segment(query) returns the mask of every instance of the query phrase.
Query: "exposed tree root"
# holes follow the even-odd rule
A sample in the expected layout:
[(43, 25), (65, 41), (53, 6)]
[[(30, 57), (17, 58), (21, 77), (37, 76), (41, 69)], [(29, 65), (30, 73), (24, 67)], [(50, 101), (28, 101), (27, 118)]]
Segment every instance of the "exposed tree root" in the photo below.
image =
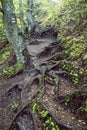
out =
[[(78, 130), (73, 126), (61, 123), (51, 111), (44, 105), (43, 101), (43, 97), (45, 93), (46, 89), (45, 86), (46, 82), (50, 84), (55, 86), (54, 92), (55, 94), (54, 99), (59, 103), (64, 103), (68, 97), (71, 99), (73, 99), (73, 97), (84, 96), (82, 97), (87, 96), (87, 89), (79, 89), (72, 92), (68, 94), (60, 96), (59, 94), (60, 88), (60, 75), (67, 75), (69, 74), (65, 71), (59, 69), (60, 62), (64, 60), (62, 56), (63, 56), (63, 51), (61, 51), (61, 46), (55, 39), (55, 43), (54, 40), (51, 44), (44, 48), (42, 48), (42, 51), (36, 55), (35, 53), (35, 58), (36, 58), (33, 66), (31, 70), (27, 70), (25, 72), (27, 71), (27, 75), (23, 78), (20, 80), (18, 80), (13, 83), (11, 83), (7, 89), (4, 94), (8, 94), (13, 88), (18, 88), (21, 92), (21, 99), (23, 99), (23, 95), (25, 92), (25, 88), (28, 88), (32, 86), (35, 80), (36, 81), (37, 81), (38, 86), (38, 90), (34, 92), (30, 98), (30, 101), (29, 99), (27, 100), (26, 98), (26, 101), (24, 105), (22, 104), (23, 105), (21, 109), (17, 112), (13, 120), (12, 121), (8, 130), (12, 130), (12, 128), (16, 126), (21, 130), (26, 130), (22, 123), (18, 120), (18, 117), (20, 117), (20, 113), (23, 113), (24, 110), (28, 109), (28, 117), (30, 112), (31, 117), (33, 118), (31, 119), (33, 123), (35, 128), (34, 130), (38, 130), (38, 127), (37, 120), (34, 116), (34, 112), (33, 114), (31, 107), (32, 109), (32, 104), (35, 103), (39, 104), (41, 110), (45, 110), (48, 111), (49, 114), (56, 123), (60, 129), (61, 130)], [(30, 41), (29, 45), (33, 46), (32, 45), (32, 44), (38, 46), (36, 45), (40, 43), (35, 39), (37, 41)], [(40, 36), (47, 35), (49, 29), (46, 30), (41, 32)], [(41, 60), (39, 63), (38, 61), (41, 59)], [(55, 33), (54, 35), (56, 35)]]
[(25, 128), (22, 124), (21, 122), (17, 122), (17, 127), (18, 125), (19, 130), (25, 130)]
[(85, 96), (86, 98), (87, 94), (87, 89), (78, 89), (80, 90), (76, 90), (66, 95), (62, 96), (58, 96), (58, 98), (56, 99), (60, 100), (59, 103), (61, 103), (65, 102), (67, 97), (69, 97), (71, 99), (74, 97), (78, 97), (79, 96), (80, 97)]
[(43, 103), (42, 101), (41, 103), (41, 107), (50, 113), (51, 117), (54, 119), (58, 126), (59, 126), (60, 130), (78, 130), (73, 126), (67, 125), (62, 123), (57, 119), (59, 118), (55, 118), (57, 117), (52, 113), (50, 111)]
[[(50, 115), (57, 124), (59, 126), (60, 130), (76, 130), (76, 128), (74, 126), (66, 125), (62, 123), (56, 117), (54, 114), (51, 113), (50, 110), (44, 105), (44, 103), (43, 103), (43, 97), (45, 93), (45, 77), (44, 77), (45, 75), (42, 76), (40, 82), (39, 82), (39, 86), (41, 90), (41, 93), (38, 95), (39, 96), (39, 101), (41, 102), (39, 103), (40, 104), (41, 109), (48, 111)], [(56, 84), (56, 87), (58, 87), (58, 82), (59, 80), (56, 79), (57, 81), (55, 81), (56, 82), (55, 84)], [(56, 77), (57, 75), (53, 75), (55, 77), (58, 78), (58, 77)], [(52, 76), (52, 75), (51, 75)], [(38, 98), (38, 97), (37, 98)], [(37, 100), (36, 101), (37, 101)]]
[(27, 104), (20, 109), (17, 113), (12, 121), (10, 126), (8, 130), (12, 130), (12, 127), (15, 121), (19, 115), (29, 104), (30, 103)]
[[(17, 113), (12, 121), (10, 126), (8, 130), (12, 130), (13, 125), (20, 114), (22, 112), (27, 108), (28, 108), (28, 110), (32, 117), (34, 124), (35, 130), (38, 130), (38, 128), (33, 115), (30, 109), (31, 102), (33, 98), (37, 93), (36, 91), (32, 96), (32, 97), (31, 101), (26, 103)], [(21, 125), (21, 127), (22, 127), (22, 126)]]

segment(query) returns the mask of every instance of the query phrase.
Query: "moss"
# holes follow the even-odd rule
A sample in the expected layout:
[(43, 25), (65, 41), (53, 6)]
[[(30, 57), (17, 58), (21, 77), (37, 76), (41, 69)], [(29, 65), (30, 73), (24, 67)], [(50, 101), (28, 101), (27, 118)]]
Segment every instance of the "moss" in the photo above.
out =
[(3, 69), (3, 74), (7, 75), (8, 77), (12, 77), (10, 76), (14, 75), (15, 71), (15, 68), (11, 67), (10, 67), (6, 69)]
[(1, 51), (0, 49), (0, 58), (2, 58), (6, 59), (6, 56), (7, 58), (9, 54), (10, 56), (10, 47), (8, 43)]
[(13, 66), (9, 67), (5, 69), (3, 69), (3, 74), (7, 76), (8, 77), (14, 76), (16, 74), (24, 70), (25, 68), (25, 64), (23, 63), (18, 62)]
[(79, 43), (82, 41), (80, 41), (81, 39), (69, 37), (68, 37), (64, 39), (62, 39), (66, 42), (63, 44), (64, 50), (65, 48), (65, 53), (70, 57), (71, 57), (72, 60), (78, 59), (81, 54), (85, 51), (86, 47), (87, 46), (83, 43)]
[(7, 60), (9, 58), (10, 54), (9, 50), (7, 53), (6, 51), (3, 55), (2, 53), (2, 58), (3, 60)]

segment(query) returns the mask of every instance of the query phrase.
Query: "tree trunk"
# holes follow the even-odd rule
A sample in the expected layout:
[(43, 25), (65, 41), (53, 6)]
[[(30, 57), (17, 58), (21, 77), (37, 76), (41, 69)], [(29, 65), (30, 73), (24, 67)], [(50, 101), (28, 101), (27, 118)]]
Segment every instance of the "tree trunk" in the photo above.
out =
[(30, 33), (34, 27), (35, 26), (35, 22), (33, 17), (32, 14), (34, 6), (34, 0), (27, 0), (27, 4), (28, 8), (27, 13), (28, 27), (28, 33)]
[(20, 22), (20, 27), (21, 25), (20, 29), (21, 29), (23, 36), (25, 32), (25, 27), (23, 26), (25, 26), (24, 22), (24, 18), (23, 5), (23, 0), (19, 0), (19, 4), (20, 12), (19, 16)]
[(23, 41), (22, 33), (19, 33), (18, 30), (17, 22), (16, 17), (14, 11), (14, 7), (13, 0), (1, 0), (1, 2), (3, 10), (3, 20), (6, 32), (6, 35), (10, 44), (12, 44), (12, 46), (15, 52), (17, 57), (17, 61), (20, 62), (25, 63), (25, 57), (23, 52), (25, 51), (26, 47)]

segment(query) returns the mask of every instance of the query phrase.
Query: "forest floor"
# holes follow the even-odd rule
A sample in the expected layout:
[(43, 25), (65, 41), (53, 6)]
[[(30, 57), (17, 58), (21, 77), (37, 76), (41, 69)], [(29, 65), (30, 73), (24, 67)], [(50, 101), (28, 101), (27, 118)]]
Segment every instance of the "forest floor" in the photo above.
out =
[(52, 28), (48, 28), (48, 29), (42, 31), (37, 32), (37, 31), (33, 34), (29, 38), (25, 40), (25, 43), (28, 49), (30, 55), (31, 61), (31, 66), (28, 66), (26, 70), (24, 72), (17, 75), (12, 78), (7, 79), (6, 81), (2, 80), (0, 84), (0, 130), (87, 130), (87, 111), (86, 114), (83, 110), (82, 106), (84, 101), (87, 101), (87, 85), (80, 84), (76, 85), (73, 84), (67, 72), (61, 68), (61, 62), (64, 61), (63, 56), (62, 58), (63, 53), (62, 46), (61, 48), (61, 43), (58, 42), (56, 37), (56, 33)]

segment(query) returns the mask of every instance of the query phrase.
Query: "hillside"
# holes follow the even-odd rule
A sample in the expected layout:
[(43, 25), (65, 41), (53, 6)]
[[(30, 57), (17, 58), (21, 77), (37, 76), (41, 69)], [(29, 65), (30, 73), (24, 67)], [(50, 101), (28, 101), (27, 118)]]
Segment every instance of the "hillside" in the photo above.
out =
[[(35, 23), (35, 25), (32, 31), (28, 32), (28, 24), (26, 24), (24, 36), (23, 34), (24, 43), (26, 46), (28, 52), (27, 57), (27, 63), (22, 63), (17, 61), (15, 50), (12, 46), (7, 39), (4, 26), (2, 20), (0, 20), (0, 77), (0, 98), (1, 102), (0, 109), (0, 129), (3, 130), (87, 130), (87, 19), (87, 2), (84, 0), (63, 0), (59, 1), (49, 0), (40, 1), (42, 0), (37, 0), (36, 8), (29, 9), (28, 11), (35, 10), (32, 13)], [(23, 7), (19, 8), (22, 12), (22, 10), (26, 11), (26, 4), (24, 1)], [(20, 13), (16, 12), (17, 19)], [(15, 1), (15, 6), (17, 5), (17, 1)], [(18, 22), (18, 27), (20, 27), (19, 24)], [(0, 16), (2, 19), (2, 14)], [(18, 8), (15, 9), (18, 11)], [(26, 16), (26, 13), (23, 15)], [(26, 51), (23, 53), (27, 53)], [(18, 33), (21, 34), (21, 32)]]

